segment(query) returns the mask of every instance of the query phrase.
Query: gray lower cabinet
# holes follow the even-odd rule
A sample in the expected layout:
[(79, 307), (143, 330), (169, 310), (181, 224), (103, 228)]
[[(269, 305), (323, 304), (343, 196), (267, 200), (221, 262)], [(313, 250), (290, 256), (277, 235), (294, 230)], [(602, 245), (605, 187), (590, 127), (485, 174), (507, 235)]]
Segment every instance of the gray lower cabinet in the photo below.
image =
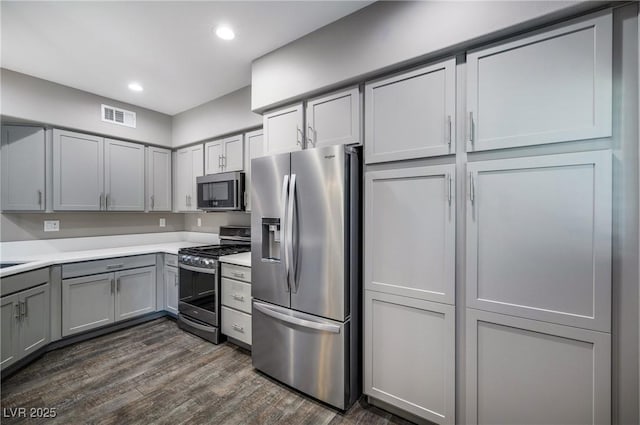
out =
[(165, 265), (164, 270), (165, 298), (165, 302), (164, 309), (173, 314), (177, 316), (178, 312), (179, 286), (178, 285), (179, 280), (178, 268), (173, 266)]
[(466, 423), (474, 424), (611, 424), (611, 334), (471, 309), (467, 309), (466, 352)]
[(243, 266), (223, 263), (221, 267), (221, 302), (222, 306), (221, 313), (221, 329), (223, 334), (228, 336), (249, 346), (252, 344), (251, 303), (252, 298), (251, 293), (251, 268)]
[(66, 336), (111, 324), (118, 321), (133, 318), (156, 310), (156, 277), (155, 266), (145, 267), (66, 279), (62, 280), (62, 335)]
[(445, 304), (366, 290), (364, 305), (364, 393), (370, 396), (417, 416), (439, 424), (455, 424), (455, 306)]
[(0, 208), (4, 211), (41, 211), (45, 209), (45, 130), (41, 127), (19, 126), (2, 126), (2, 141), (0, 153), (1, 157), (1, 181), (2, 187)]
[(1, 302), (1, 354), (0, 363), (2, 369), (44, 346), (50, 341), (50, 285), (47, 283), (15, 294), (2, 297)]

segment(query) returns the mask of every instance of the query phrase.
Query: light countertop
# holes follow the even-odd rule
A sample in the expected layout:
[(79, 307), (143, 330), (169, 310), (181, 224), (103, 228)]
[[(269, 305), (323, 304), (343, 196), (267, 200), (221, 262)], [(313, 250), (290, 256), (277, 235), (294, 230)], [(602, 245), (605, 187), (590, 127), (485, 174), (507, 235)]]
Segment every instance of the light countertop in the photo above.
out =
[[(0, 270), (0, 278), (52, 265), (137, 255), (155, 253), (177, 254), (179, 249), (187, 247), (200, 246), (206, 244), (217, 243), (217, 235), (207, 235), (207, 237), (189, 235), (184, 232), (177, 232), (172, 238), (164, 235), (160, 238), (151, 236), (141, 235), (134, 239), (138, 244), (130, 244), (133, 236), (139, 235), (127, 235), (125, 241), (124, 236), (111, 236), (88, 238), (81, 238), (77, 241), (59, 240), (65, 242), (48, 241), (44, 244), (36, 245), (40, 241), (15, 242), (3, 243), (1, 261), (8, 263), (25, 263), (16, 266), (8, 267)], [(124, 246), (112, 246), (119, 243)]]
[(246, 252), (224, 256), (219, 257), (219, 262), (249, 267), (251, 267), (251, 252)]

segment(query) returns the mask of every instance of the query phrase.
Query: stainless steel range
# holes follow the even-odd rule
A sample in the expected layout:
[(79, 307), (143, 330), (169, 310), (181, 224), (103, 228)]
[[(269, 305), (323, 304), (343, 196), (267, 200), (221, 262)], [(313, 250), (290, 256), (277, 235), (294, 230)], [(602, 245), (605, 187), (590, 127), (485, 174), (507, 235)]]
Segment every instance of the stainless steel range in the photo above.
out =
[(212, 245), (179, 249), (179, 308), (178, 323), (179, 327), (216, 344), (223, 341), (219, 330), (220, 324), (220, 266), (217, 258), (221, 256), (250, 251), (251, 235), (250, 226), (221, 226), (220, 231), (220, 245)]

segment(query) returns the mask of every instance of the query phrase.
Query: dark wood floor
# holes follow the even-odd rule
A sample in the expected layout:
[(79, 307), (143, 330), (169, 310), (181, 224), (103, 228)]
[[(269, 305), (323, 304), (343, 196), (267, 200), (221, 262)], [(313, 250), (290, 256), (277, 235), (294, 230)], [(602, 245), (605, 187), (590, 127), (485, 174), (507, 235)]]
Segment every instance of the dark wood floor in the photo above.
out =
[[(1, 391), (2, 423), (91, 424), (346, 424), (408, 424), (404, 420), (364, 403), (356, 403), (345, 415), (285, 387), (253, 370), (249, 353), (230, 344), (213, 345), (180, 330), (172, 320), (159, 319), (138, 326), (53, 351), (2, 382)], [(55, 408), (57, 416), (53, 419), (9, 418), (10, 408), (30, 408)]]

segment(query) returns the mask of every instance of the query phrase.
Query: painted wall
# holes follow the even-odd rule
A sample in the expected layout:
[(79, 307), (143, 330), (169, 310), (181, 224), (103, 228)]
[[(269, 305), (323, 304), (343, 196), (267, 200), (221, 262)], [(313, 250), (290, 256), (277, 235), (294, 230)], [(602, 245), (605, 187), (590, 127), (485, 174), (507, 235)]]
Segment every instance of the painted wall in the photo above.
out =
[[(6, 213), (0, 214), (0, 241), (4, 242), (8, 241), (98, 236), (140, 233), (169, 232), (184, 230), (184, 219), (183, 214), (164, 213), (126, 213), (110, 212), (106, 213), (70, 212), (58, 213)], [(43, 232), (43, 220), (60, 220), (60, 232)], [(159, 227), (159, 218), (166, 218), (166, 228)]]
[(232, 133), (237, 133), (243, 130), (257, 127), (262, 125), (262, 116), (251, 112), (251, 85), (243, 88), (211, 101), (173, 116), (172, 121), (172, 147), (178, 147)]
[(401, 2), (377, 2), (346, 17), (311, 33), (255, 60), (252, 65), (252, 110), (261, 112), (296, 99), (362, 80), (367, 77), (399, 65), (412, 63), (440, 55), (444, 52), (470, 45), (528, 28), (598, 6), (600, 2), (568, 1), (549, 2), (541, 1), (494, 2), (490, 1), (470, 2), (427, 1)]
[[(0, 104), (3, 121), (22, 120), (53, 126), (88, 132), (106, 136), (171, 147), (171, 116), (147, 109), (124, 103), (73, 88), (5, 69), (0, 69)], [(101, 121), (101, 103), (137, 112), (137, 129), (130, 128)]]

